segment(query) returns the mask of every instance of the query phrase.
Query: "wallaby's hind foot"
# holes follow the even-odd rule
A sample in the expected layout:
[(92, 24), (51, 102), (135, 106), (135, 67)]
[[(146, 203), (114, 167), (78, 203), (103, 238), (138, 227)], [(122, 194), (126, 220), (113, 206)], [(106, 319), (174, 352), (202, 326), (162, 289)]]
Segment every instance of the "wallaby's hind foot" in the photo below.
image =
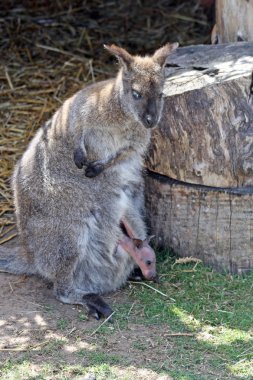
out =
[(102, 317), (108, 318), (112, 314), (112, 310), (104, 301), (99, 295), (92, 293), (86, 294), (81, 290), (66, 286), (62, 286), (62, 284), (54, 284), (54, 293), (57, 299), (64, 303), (69, 304), (78, 304), (86, 307), (87, 309), (88, 315), (93, 317), (98, 320)]
[(93, 294), (88, 294), (83, 297), (84, 301), (88, 308), (88, 315), (98, 320), (102, 317), (108, 318), (113, 312), (112, 310), (104, 301), (99, 295)]

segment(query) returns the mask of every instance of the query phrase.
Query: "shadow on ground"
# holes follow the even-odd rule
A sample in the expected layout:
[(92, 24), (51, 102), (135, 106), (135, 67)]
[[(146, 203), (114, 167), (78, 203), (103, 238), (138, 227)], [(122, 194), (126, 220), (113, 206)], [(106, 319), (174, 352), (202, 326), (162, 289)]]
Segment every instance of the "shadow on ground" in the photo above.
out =
[[(0, 374), (3, 379), (20, 379), (24, 380), (41, 379), (84, 379), (85, 374), (90, 373), (95, 374), (96, 379), (140, 379), (161, 380), (180, 379), (185, 380), (224, 379), (248, 379), (252, 378), (246, 367), (252, 367), (251, 357), (253, 337), (252, 333), (226, 326), (221, 319), (213, 326), (207, 319), (204, 323), (194, 317), (184, 305), (180, 295), (181, 285), (173, 281), (169, 284), (164, 283), (156, 289), (167, 289), (167, 298), (140, 284), (129, 284), (122, 290), (106, 298), (116, 312), (113, 322), (100, 326), (102, 321), (88, 320), (84, 309), (78, 306), (62, 304), (54, 299), (52, 292), (41, 279), (16, 276), (0, 273), (1, 296), (0, 307), (0, 363)], [(188, 293), (188, 307), (196, 308), (197, 304), (194, 296), (190, 302), (191, 293)], [(179, 299), (173, 298), (176, 294), (174, 286), (178, 287)], [(174, 292), (172, 297), (170, 293), (169, 288)]]

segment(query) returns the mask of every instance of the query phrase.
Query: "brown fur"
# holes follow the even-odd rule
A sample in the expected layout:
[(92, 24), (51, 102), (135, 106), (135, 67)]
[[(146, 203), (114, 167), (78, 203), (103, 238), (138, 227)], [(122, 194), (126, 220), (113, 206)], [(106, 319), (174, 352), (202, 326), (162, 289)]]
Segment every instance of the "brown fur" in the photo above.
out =
[[(166, 44), (151, 57), (132, 56), (123, 49), (114, 45), (105, 47), (120, 60), (121, 68), (115, 78), (88, 86), (66, 101), (47, 123), (38, 131), (21, 159), (16, 166), (13, 178), (13, 186), (17, 220), (20, 237), (21, 251), (8, 255), (0, 250), (0, 268), (15, 273), (38, 274), (53, 282), (55, 296), (65, 303), (76, 303), (86, 305), (94, 316), (109, 315), (111, 310), (97, 295), (112, 291), (123, 285), (135, 265), (131, 256), (117, 243), (122, 236), (120, 222), (123, 216), (138, 238), (142, 240), (146, 239), (146, 229), (143, 217), (143, 193), (142, 160), (150, 140), (150, 129), (158, 123), (162, 109), (163, 66), (167, 55), (178, 46)], [(86, 163), (102, 161), (109, 163), (103, 172), (91, 179), (85, 177)], [(141, 98), (135, 99), (133, 90), (141, 94)]]

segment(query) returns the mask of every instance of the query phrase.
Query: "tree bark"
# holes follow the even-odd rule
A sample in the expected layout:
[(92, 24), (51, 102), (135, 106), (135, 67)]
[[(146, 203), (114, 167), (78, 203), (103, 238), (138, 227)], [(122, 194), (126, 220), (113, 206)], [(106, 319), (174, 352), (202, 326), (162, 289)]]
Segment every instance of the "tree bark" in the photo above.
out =
[(253, 189), (219, 189), (196, 185), (185, 184), (151, 172), (146, 178), (146, 194), (147, 216), (149, 223), (150, 233), (155, 235), (154, 242), (155, 246), (163, 248), (171, 248), (179, 255), (185, 257), (193, 257), (201, 259), (204, 263), (211, 266), (217, 270), (241, 274), (253, 269)]
[(171, 55), (167, 63), (167, 78), (164, 90), (165, 98), (164, 112), (159, 127), (153, 134), (151, 148), (146, 162), (148, 169), (153, 171), (181, 181), (209, 186), (226, 187), (253, 186), (253, 115), (252, 98), (253, 86), (252, 81), (253, 59), (253, 43), (241, 43), (239, 44), (209, 45), (181, 48)]
[(222, 43), (242, 41), (253, 41), (253, 4), (252, 0), (216, 0), (216, 20), (218, 43)]
[(179, 49), (168, 58), (167, 65), (167, 78), (164, 90), (165, 104), (161, 121), (158, 128), (153, 133), (150, 151), (147, 156), (146, 165), (148, 169), (146, 179), (146, 201), (147, 217), (151, 232), (156, 235), (155, 245), (165, 248), (173, 248), (180, 256), (193, 256), (201, 259), (215, 268), (233, 273), (243, 273), (253, 268), (253, 106), (252, 97), (253, 43), (248, 43), (185, 47)]

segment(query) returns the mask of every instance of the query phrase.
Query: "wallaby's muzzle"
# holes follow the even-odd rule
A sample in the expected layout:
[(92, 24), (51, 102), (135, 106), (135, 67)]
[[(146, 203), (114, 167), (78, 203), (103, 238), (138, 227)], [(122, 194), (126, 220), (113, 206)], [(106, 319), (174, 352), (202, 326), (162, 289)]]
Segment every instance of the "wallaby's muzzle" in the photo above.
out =
[(159, 105), (156, 100), (151, 98), (152, 99), (148, 99), (146, 107), (145, 106), (146, 109), (143, 114), (142, 119), (145, 127), (149, 129), (149, 128), (153, 128), (157, 125), (158, 121), (158, 113)]
[(158, 119), (158, 117), (154, 115), (152, 115), (148, 113), (144, 116), (144, 126), (147, 128), (153, 128), (157, 125)]

